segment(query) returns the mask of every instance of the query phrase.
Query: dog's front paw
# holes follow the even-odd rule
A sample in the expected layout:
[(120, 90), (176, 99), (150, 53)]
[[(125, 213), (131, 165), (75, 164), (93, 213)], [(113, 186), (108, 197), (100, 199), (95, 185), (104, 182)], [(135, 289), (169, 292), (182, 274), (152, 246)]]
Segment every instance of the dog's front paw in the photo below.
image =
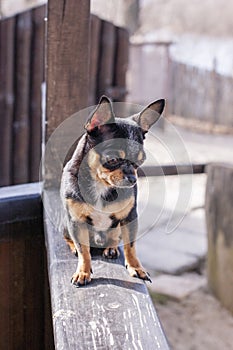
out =
[(128, 265), (126, 265), (126, 267), (129, 272), (130, 276), (140, 278), (140, 279), (148, 281), (152, 283), (152, 281), (148, 272), (144, 271), (144, 270), (141, 266), (139, 267), (135, 267)]
[(75, 272), (72, 277), (71, 282), (74, 286), (79, 287), (84, 286), (91, 282), (91, 270), (89, 271), (82, 270)]
[(119, 257), (120, 253), (118, 249), (119, 248), (113, 248), (109, 247), (105, 249), (103, 253), (103, 257), (104, 257), (108, 259), (117, 259)]

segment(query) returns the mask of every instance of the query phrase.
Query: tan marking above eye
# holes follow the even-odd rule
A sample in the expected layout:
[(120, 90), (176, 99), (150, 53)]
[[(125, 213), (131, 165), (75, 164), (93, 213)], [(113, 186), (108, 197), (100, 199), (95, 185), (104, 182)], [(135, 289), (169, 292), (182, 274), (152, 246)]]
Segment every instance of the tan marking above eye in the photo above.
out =
[(100, 167), (100, 157), (98, 153), (93, 149), (89, 151), (88, 158), (88, 163), (90, 167), (90, 168), (94, 168), (96, 169), (99, 165)]
[(141, 161), (143, 158), (143, 153), (141, 150), (138, 155), (138, 161)]
[(125, 152), (126, 151), (120, 150), (119, 151), (119, 157), (123, 159), (124, 159), (126, 155)]

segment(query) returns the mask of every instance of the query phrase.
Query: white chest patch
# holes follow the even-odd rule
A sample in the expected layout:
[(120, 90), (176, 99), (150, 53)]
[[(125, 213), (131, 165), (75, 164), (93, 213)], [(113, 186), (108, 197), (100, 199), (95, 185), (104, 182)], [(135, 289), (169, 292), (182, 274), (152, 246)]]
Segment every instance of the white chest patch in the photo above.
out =
[(91, 217), (93, 225), (96, 231), (105, 231), (109, 229), (112, 223), (112, 219), (109, 217), (109, 213), (107, 212), (105, 212), (100, 209), (97, 209), (92, 212)]

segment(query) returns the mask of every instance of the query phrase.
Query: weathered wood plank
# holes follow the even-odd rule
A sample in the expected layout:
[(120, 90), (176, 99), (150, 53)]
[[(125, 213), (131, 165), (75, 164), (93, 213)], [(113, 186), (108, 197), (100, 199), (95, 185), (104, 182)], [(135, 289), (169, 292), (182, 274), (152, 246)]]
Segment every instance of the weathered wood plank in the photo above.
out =
[(89, 105), (94, 105), (98, 102), (97, 99), (96, 93), (97, 85), (98, 67), (99, 63), (100, 47), (100, 37), (101, 21), (97, 16), (93, 15), (91, 15), (91, 24), (90, 54), (89, 78)]
[(29, 161), (29, 181), (34, 182), (39, 180), (39, 169), (41, 157), (42, 127), (41, 92), (41, 85), (44, 79), (44, 55), (45, 33), (45, 26), (44, 19), (46, 12), (46, 7), (42, 6), (37, 8), (32, 11), (32, 29), (31, 64), (31, 70), (30, 99), (29, 103), (30, 124), (30, 138)]
[(224, 306), (233, 313), (233, 301), (232, 297), (233, 293), (233, 220), (233, 164), (226, 164), (216, 163), (208, 166), (207, 171), (206, 204), (206, 217), (208, 236), (208, 261), (207, 266), (209, 286)]
[(114, 99), (116, 101), (123, 102), (126, 96), (127, 91), (126, 90), (126, 75), (128, 67), (129, 53), (129, 34), (127, 30), (123, 28), (118, 27), (117, 29), (116, 27), (116, 45), (115, 64), (115, 68), (113, 86), (119, 87), (118, 88), (120, 92)]
[(15, 58), (16, 62), (15, 75), (15, 96), (14, 117), (13, 130), (14, 128), (13, 147), (13, 183), (16, 184), (28, 182), (29, 178), (29, 102), (30, 80), (30, 71), (29, 69), (30, 65), (31, 35), (31, 12), (28, 11), (16, 17), (16, 53)]
[(1, 141), (0, 156), (0, 164), (1, 168), (0, 175), (0, 186), (6, 185), (10, 185), (12, 180), (11, 178), (12, 172), (12, 126), (13, 116), (14, 94), (14, 33), (15, 19), (11, 18), (6, 20), (0, 21), (0, 77), (1, 75), (0, 84), (0, 102), (1, 120), (0, 137)]
[(88, 102), (88, 77), (89, 61), (88, 57), (89, 25), (89, 18), (90, 0), (64, 0), (60, 1), (54, 0), (48, 0), (48, 18), (47, 41), (47, 109), (46, 113), (47, 117), (46, 140), (59, 124), (66, 118), (70, 116), (79, 110), (87, 106)]
[(115, 50), (116, 35), (115, 26), (111, 23), (106, 21), (102, 21), (101, 30), (101, 42), (100, 49), (99, 72), (98, 76), (97, 95), (98, 100), (102, 95), (107, 93), (107, 89), (111, 87), (113, 83), (114, 75)]
[(71, 255), (61, 235), (47, 218), (45, 222), (48, 255), (49, 259), (49, 271), (52, 305), (52, 311), (54, 326), (54, 333), (56, 349), (118, 349), (127, 350), (132, 348), (139, 349), (169, 349), (159, 321), (148, 293), (145, 283), (138, 279), (130, 277), (122, 263), (122, 259), (110, 262), (98, 255), (94, 257), (92, 263), (93, 275), (91, 284), (81, 288), (76, 288), (70, 283), (71, 275), (76, 270), (77, 258)]
[[(48, 215), (45, 219), (46, 241), (48, 256), (48, 267), (50, 283), (53, 319), (54, 323), (54, 333), (56, 349), (77, 349), (81, 348), (88, 349), (98, 348), (109, 349), (130, 349), (133, 343), (134, 348), (145, 349), (169, 349), (144, 281), (130, 277), (123, 264), (123, 252), (119, 260), (109, 261), (101, 257), (101, 250), (92, 249), (92, 266), (93, 272), (92, 281), (88, 286), (81, 288), (75, 288), (70, 282), (71, 277), (77, 266), (77, 258), (71, 254), (62, 236), (53, 223), (57, 222), (54, 215), (58, 215), (59, 192), (46, 191), (44, 198)], [(53, 203), (57, 205), (55, 213)]]

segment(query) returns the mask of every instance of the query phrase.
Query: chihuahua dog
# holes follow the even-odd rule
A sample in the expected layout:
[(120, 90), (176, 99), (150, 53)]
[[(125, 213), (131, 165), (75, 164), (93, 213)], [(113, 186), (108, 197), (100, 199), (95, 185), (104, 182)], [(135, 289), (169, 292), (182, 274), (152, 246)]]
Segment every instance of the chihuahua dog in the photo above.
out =
[(85, 126), (86, 133), (79, 139), (76, 148), (71, 158), (64, 167), (61, 182), (61, 197), (65, 211), (66, 228), (65, 233), (65, 238), (71, 249), (78, 257), (77, 271), (73, 274), (71, 282), (77, 287), (85, 285), (91, 281), (91, 261), (90, 246), (95, 246), (103, 248), (103, 256), (107, 259), (113, 259), (119, 256), (118, 244), (122, 238), (124, 247), (125, 264), (131, 276), (150, 281), (149, 274), (145, 271), (136, 255), (135, 242), (137, 234), (138, 221), (137, 216), (137, 168), (141, 166), (146, 157), (143, 148), (144, 138), (149, 129), (159, 118), (164, 108), (165, 100), (161, 99), (152, 103), (138, 114), (125, 118), (117, 118), (114, 114), (111, 101), (106, 96), (102, 96), (98, 105), (91, 115)]

